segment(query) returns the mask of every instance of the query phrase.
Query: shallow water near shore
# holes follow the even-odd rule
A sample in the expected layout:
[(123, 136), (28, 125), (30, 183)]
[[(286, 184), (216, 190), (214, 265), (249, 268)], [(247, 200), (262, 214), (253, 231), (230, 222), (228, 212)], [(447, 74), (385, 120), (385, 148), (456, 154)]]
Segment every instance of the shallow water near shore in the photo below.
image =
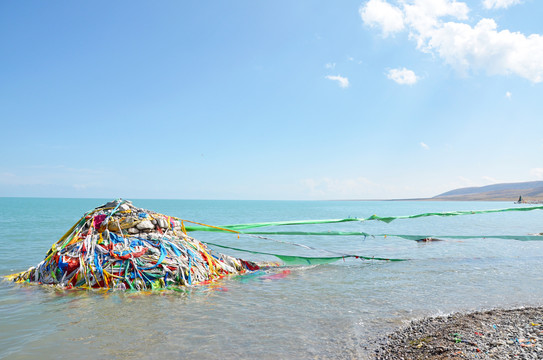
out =
[[(377, 221), (295, 226), (287, 229), (299, 231), (361, 231), (373, 234), (389, 234), (385, 237), (337, 236), (270, 236), (278, 240), (300, 243), (324, 250), (317, 251), (254, 237), (217, 233), (194, 232), (190, 234), (197, 239), (234, 247), (298, 256), (331, 256), (326, 250), (368, 256), (411, 259), (404, 262), (365, 261), (349, 259), (324, 265), (281, 268), (222, 280), (210, 286), (198, 286), (183, 292), (160, 292), (147, 295), (117, 292), (60, 291), (44, 287), (15, 285), (5, 281), (0, 282), (0, 358), (19, 359), (95, 358), (106, 357), (123, 359), (168, 357), (187, 358), (367, 358), (371, 355), (371, 342), (409, 320), (426, 316), (493, 308), (543, 304), (543, 241), (520, 241), (483, 238), (490, 235), (524, 235), (543, 232), (543, 210), (397, 220), (388, 224)], [(359, 217), (408, 215), (431, 212), (509, 208), (523, 205), (501, 202), (322, 201), (208, 201), (186, 200), (132, 200), (135, 206), (182, 218), (215, 225), (272, 221)], [(56, 199), (0, 198), (0, 276), (22, 271), (40, 262), (50, 247), (87, 211), (112, 199)], [(390, 234), (451, 235), (476, 235), (474, 239), (421, 243), (395, 237)], [(267, 256), (216, 249), (221, 252), (256, 261), (277, 259)]]

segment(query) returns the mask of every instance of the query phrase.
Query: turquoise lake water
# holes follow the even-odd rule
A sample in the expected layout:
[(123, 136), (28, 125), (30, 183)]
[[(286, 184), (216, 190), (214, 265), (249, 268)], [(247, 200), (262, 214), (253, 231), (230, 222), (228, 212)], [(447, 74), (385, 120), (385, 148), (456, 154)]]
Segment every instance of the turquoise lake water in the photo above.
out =
[[(219, 233), (194, 232), (190, 235), (200, 240), (259, 251), (302, 256), (331, 256), (330, 251), (368, 256), (411, 259), (404, 262), (365, 261), (349, 259), (324, 265), (281, 268), (221, 280), (213, 286), (197, 286), (183, 293), (159, 293), (151, 295), (117, 292), (60, 291), (44, 287), (15, 285), (6, 281), (0, 282), (0, 358), (15, 359), (113, 358), (117, 359), (194, 358), (209, 359), (260, 358), (264, 359), (371, 358), (369, 343), (413, 318), (498, 307), (512, 307), (543, 304), (543, 241), (521, 241), (483, 238), (490, 235), (524, 235), (543, 232), (543, 210), (396, 220), (390, 223), (372, 221), (287, 227), (297, 231), (361, 231), (372, 234), (389, 234), (385, 237), (339, 236), (270, 236), (276, 240), (300, 243), (323, 250), (313, 250), (260, 238)], [(132, 200), (135, 206), (182, 218), (215, 225), (291, 220), (356, 218), (408, 215), (430, 212), (510, 208), (523, 205), (501, 202), (326, 201), (209, 201), (187, 200)], [(113, 199), (62, 199), (0, 198), (0, 276), (22, 271), (41, 262), (50, 248), (85, 212)], [(474, 235), (473, 239), (420, 243), (395, 237), (390, 234)], [(220, 252), (255, 261), (278, 260), (269, 256), (215, 249)], [(287, 230), (283, 227), (265, 229), (270, 231)]]

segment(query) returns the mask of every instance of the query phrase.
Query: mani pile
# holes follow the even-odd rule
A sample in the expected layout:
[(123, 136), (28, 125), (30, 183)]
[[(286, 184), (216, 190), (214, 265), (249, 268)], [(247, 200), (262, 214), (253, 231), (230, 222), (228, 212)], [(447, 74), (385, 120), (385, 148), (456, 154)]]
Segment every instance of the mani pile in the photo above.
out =
[(24, 272), (12, 275), (8, 278), (19, 283), (25, 282), (52, 285), (67, 289), (73, 288), (96, 289), (137, 290), (177, 289), (181, 287), (210, 282), (227, 275), (236, 275), (260, 269), (258, 264), (212, 251), (203, 243), (187, 235), (183, 220), (133, 206), (130, 201), (120, 199), (108, 203), (88, 212), (59, 240), (54, 244), (40, 263)]

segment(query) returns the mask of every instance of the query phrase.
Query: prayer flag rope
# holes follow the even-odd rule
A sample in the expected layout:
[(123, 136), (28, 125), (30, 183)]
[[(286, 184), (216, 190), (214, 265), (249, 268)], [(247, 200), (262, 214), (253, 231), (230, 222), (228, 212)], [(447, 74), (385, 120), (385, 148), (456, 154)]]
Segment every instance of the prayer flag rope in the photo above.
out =
[(542, 234), (528, 235), (424, 235), (402, 234), (371, 234), (366, 232), (354, 231), (350, 232), (346, 231), (323, 231), (319, 232), (311, 231), (245, 231), (248, 229), (275, 226), (305, 225), (339, 223), (356, 221), (359, 222), (374, 220), (382, 221), (388, 223), (398, 219), (412, 219), (433, 216), (456, 216), (508, 212), (542, 210), (543, 206), (531, 206), (529, 207), (520, 207), (501, 209), (460, 211), (444, 212), (431, 212), (419, 214), (403, 216), (394, 216), (382, 217), (375, 215), (365, 218), (328, 219), (320, 220), (303, 220), (253, 223), (245, 224), (223, 225), (219, 227), (212, 227), (202, 224), (198, 224), (204, 226), (194, 226), (186, 227), (186, 231), (235, 232), (239, 234), (254, 235), (290, 235), (295, 236), (299, 235), (310, 236), (348, 236), (381, 237), (395, 237), (417, 241), (428, 238), (469, 239), (485, 238), (486, 239), (504, 239), (524, 241), (539, 241), (543, 240)]
[[(48, 251), (43, 261), (23, 272), (6, 276), (6, 278), (18, 283), (30, 283), (50, 285), (66, 288), (133, 290), (147, 290), (172, 289), (212, 281), (230, 274), (241, 274), (265, 267), (278, 266), (278, 263), (257, 263), (214, 252), (203, 243), (187, 235), (187, 228), (185, 222), (216, 231), (240, 234), (238, 230), (214, 226), (177, 218), (134, 207), (130, 201), (118, 199), (88, 212), (67, 231)], [(345, 255), (329, 257), (307, 257), (269, 253), (235, 248), (217, 244), (209, 245), (257, 254), (273, 255), (289, 265), (302, 264), (322, 264), (349, 257), (366, 259), (398, 261), (399, 259), (376, 258), (356, 255)]]
[(410, 240), (418, 241), (427, 238), (435, 238), (456, 239), (460, 240), (465, 239), (499, 239), (525, 241), (543, 241), (543, 235), (538, 234), (530, 235), (441, 235), (425, 234), (421, 235), (411, 234), (395, 234), (391, 233), (383, 234), (372, 234), (364, 232), (346, 232), (336, 231), (314, 232), (292, 231), (277, 231), (273, 232), (259, 231), (240, 231), (239, 234), (246, 235), (289, 235), (296, 236), (300, 235), (313, 236), (352, 236), (375, 237), (395, 237)]
[(382, 222), (389, 223), (398, 219), (411, 219), (424, 217), (437, 216), (443, 217), (493, 213), (512, 212), (523, 212), (537, 210), (543, 210), (543, 204), (542, 206), (520, 207), (502, 209), (480, 210), (457, 211), (445, 212), (431, 212), (412, 215), (398, 216), (388, 216), (384, 217), (373, 215), (367, 218), (326, 219), (322, 220), (302, 220), (290, 221), (268, 222), (242, 224), (224, 225), (219, 227), (201, 226), (196, 226), (186, 227), (186, 231), (217, 231), (221, 232), (235, 230), (237, 231), (262, 227), (277, 226), (303, 225), (324, 224), (350, 222), (361, 222), (373, 220), (384, 221)]
[[(335, 256), (325, 257), (310, 257), (287, 255), (243, 249), (214, 243), (206, 242), (210, 245), (242, 252), (248, 252), (246, 253), (269, 255), (274, 256), (280, 259), (287, 265), (312, 265), (323, 264), (333, 262), (341, 259), (352, 258), (367, 260), (391, 261), (395, 262), (400, 261), (405, 261), (408, 259), (400, 259), (376, 257), (372, 257), (350, 254), (343, 254)], [(290, 243), (293, 245), (299, 245), (297, 244)]]
[[(261, 227), (321, 224), (376, 220), (389, 223), (397, 219), (410, 219), (432, 216), (454, 216), (519, 211), (542, 210), (543, 206), (537, 206), (490, 210), (442, 212), (432, 212), (413, 215), (380, 217), (376, 215), (365, 218), (285, 221), (215, 226), (164, 215), (147, 210), (135, 208), (129, 201), (118, 199), (88, 212), (52, 246), (42, 262), (24, 272), (7, 276), (12, 281), (55, 285), (65, 288), (81, 288), (132, 289), (136, 290), (172, 288), (208, 282), (230, 274), (239, 274), (258, 269), (262, 266), (277, 266), (277, 263), (258, 264), (214, 252), (203, 243), (188, 236), (187, 231), (203, 231), (226, 232), (254, 236), (275, 241), (258, 235), (324, 235), (347, 236), (392, 236), (410, 240), (425, 241), (438, 240), (426, 235), (388, 234), (374, 235), (363, 232), (328, 231), (324, 232), (290, 231), (245, 231)], [(336, 255), (327, 257), (311, 257), (288, 255), (232, 247), (220, 244), (206, 243), (213, 246), (249, 253), (275, 256), (288, 265), (311, 265), (327, 263), (347, 258), (355, 258), (364, 260), (403, 261), (407, 259), (395, 259), (329, 252)], [(487, 238), (512, 239), (524, 241), (543, 240), (542, 235), (492, 235), (488, 236), (444, 235), (435, 237), (458, 239)], [(278, 241), (315, 250), (321, 250), (300, 244)], [(184, 226), (188, 222), (195, 226)]]

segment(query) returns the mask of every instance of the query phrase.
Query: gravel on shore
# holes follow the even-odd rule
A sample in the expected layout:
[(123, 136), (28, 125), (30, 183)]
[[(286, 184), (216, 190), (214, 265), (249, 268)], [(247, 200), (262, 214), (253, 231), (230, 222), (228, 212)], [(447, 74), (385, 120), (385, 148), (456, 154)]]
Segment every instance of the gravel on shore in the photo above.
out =
[(434, 317), (413, 321), (408, 325), (388, 335), (375, 350), (375, 359), (380, 360), (399, 359), (511, 359), (543, 359), (543, 307), (528, 307), (508, 310), (499, 309), (463, 314), (459, 313), (441, 317)]

